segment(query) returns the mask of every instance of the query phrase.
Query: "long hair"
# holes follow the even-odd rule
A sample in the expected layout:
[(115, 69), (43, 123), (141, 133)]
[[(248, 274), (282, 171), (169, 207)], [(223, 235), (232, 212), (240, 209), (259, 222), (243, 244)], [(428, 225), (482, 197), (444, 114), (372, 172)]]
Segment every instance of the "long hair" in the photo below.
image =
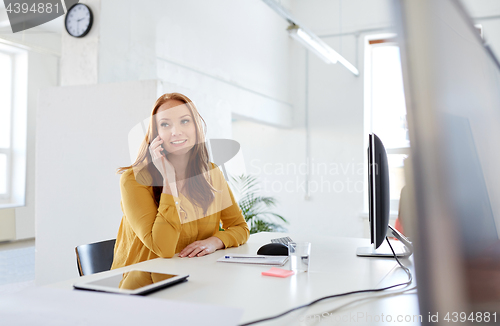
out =
[(149, 150), (150, 143), (158, 136), (158, 129), (155, 116), (162, 105), (170, 100), (177, 100), (183, 102), (189, 110), (194, 120), (196, 132), (196, 142), (190, 152), (185, 178), (185, 187), (188, 198), (197, 206), (201, 207), (205, 215), (209, 205), (214, 201), (214, 189), (209, 182), (209, 170), (211, 169), (208, 152), (205, 141), (205, 135), (206, 123), (200, 115), (193, 102), (185, 95), (178, 93), (166, 93), (158, 98), (153, 107), (149, 125), (146, 135), (140, 147), (136, 161), (132, 165), (118, 168), (117, 172), (122, 173), (131, 168), (137, 169), (136, 177), (145, 168), (150, 175), (155, 202), (158, 206), (163, 188), (163, 177), (153, 163)]

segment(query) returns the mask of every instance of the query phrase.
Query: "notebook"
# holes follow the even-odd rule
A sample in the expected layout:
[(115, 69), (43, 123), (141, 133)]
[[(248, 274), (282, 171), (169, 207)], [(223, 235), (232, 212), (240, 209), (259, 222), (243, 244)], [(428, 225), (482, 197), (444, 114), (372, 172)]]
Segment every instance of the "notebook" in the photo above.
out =
[(288, 260), (288, 256), (272, 256), (256, 255), (236, 254), (231, 255), (225, 255), (218, 259), (217, 262), (237, 263), (244, 264), (270, 265), (277, 266), (283, 266)]

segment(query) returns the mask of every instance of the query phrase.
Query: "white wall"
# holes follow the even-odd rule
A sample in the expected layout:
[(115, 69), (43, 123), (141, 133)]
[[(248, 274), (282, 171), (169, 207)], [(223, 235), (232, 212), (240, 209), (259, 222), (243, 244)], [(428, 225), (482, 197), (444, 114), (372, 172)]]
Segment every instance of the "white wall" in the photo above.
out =
[(137, 6), (135, 1), (106, 1), (102, 3), (99, 60), (99, 82), (110, 82), (156, 78), (185, 89), (191, 94), (199, 94), (215, 100), (203, 103), (198, 95), (198, 106), (211, 110), (219, 110), (222, 105), (240, 116), (276, 125), (291, 126), (293, 106), (290, 101), (290, 79), (289, 38), (283, 31), (287, 26), (286, 22), (273, 12), (262, 1), (246, 0), (237, 1), (225, 0), (203, 1), (194, 0), (180, 1), (150, 1), (144, 6)]
[[(61, 52), (61, 37), (60, 33), (46, 30), (43, 25), (13, 34), (9, 24), (2, 27), (0, 27), (0, 39), (9, 42), (19, 45), (21, 45), (34, 51), (39, 53), (50, 54), (59, 56)], [(8, 19), (4, 8), (0, 8), (0, 18), (3, 22)], [(57, 19), (61, 22), (61, 18)]]
[(93, 21), (91, 29), (85, 37), (81, 38), (76, 38), (70, 35), (64, 29), (61, 36), (61, 60), (60, 64), (61, 76), (61, 86), (94, 84), (98, 82), (98, 70), (100, 31), (101, 19), (100, 10), (101, 0), (85, 0), (79, 2), (86, 4), (92, 12), (93, 17)]
[[(363, 221), (360, 217), (363, 208), (364, 175), (363, 82), (363, 38), (368, 29), (376, 31), (388, 30), (391, 25), (389, 6), (390, 2), (385, 0), (367, 1), (344, 1), (296, 0), (289, 9), (297, 19), (314, 32), (360, 70), (360, 76), (356, 77), (341, 65), (327, 65), (313, 54), (309, 53), (306, 60), (306, 50), (299, 44), (292, 44), (292, 75), (295, 81), (291, 86), (296, 111), (293, 130), (286, 130), (262, 126), (242, 121), (233, 122), (233, 138), (241, 143), (249, 173), (260, 175), (266, 194), (276, 196), (280, 204), (277, 210), (291, 222), (287, 229), (293, 233), (309, 235), (363, 236)], [(310, 184), (310, 200), (305, 199), (306, 129), (306, 91), (308, 95), (307, 105), (309, 113), (311, 169)], [(283, 176), (280, 166), (290, 164)], [(342, 36), (323, 36), (348, 33)], [(296, 173), (292, 167), (298, 168)]]

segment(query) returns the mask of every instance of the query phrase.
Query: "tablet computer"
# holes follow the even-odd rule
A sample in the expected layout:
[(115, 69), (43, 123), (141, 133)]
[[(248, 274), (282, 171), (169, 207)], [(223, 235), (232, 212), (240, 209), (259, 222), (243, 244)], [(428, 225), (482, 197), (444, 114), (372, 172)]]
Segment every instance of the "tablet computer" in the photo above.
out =
[(178, 275), (136, 270), (126, 272), (115, 275), (106, 275), (97, 280), (78, 282), (72, 285), (77, 289), (116, 293), (134, 295), (144, 295), (175, 284), (186, 281), (189, 275)]

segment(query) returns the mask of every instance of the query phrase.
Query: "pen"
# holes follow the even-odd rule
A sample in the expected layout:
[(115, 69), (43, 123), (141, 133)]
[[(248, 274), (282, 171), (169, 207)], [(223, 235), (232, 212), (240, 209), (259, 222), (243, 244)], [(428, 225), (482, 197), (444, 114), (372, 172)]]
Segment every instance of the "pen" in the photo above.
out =
[(261, 257), (249, 256), (251, 257), (245, 256), (229, 256), (227, 255), (226, 254), (225, 259), (235, 258), (239, 258), (237, 259), (242, 258), (267, 258), (265, 257)]

